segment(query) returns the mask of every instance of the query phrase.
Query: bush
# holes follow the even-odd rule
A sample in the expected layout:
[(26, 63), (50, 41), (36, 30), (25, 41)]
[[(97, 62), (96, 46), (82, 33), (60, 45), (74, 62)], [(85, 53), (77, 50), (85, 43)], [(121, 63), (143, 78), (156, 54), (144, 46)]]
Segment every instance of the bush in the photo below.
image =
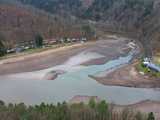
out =
[(150, 69), (144, 66), (142, 62), (140, 62), (137, 66), (137, 70), (145, 73), (146, 74), (150, 72)]
[(152, 77), (160, 78), (160, 73), (152, 70), (145, 66), (144, 66), (142, 62), (141, 62), (136, 66), (138, 67), (136, 67), (138, 71), (143, 72), (146, 74), (147, 74)]
[(81, 26), (83, 27), (81, 28), (83, 32), (85, 37), (89, 38), (89, 39), (94, 37), (95, 35), (95, 31), (93, 27), (89, 25), (83, 25), (85, 26)]
[(148, 116), (147, 120), (155, 120), (155, 118), (153, 112), (150, 112), (148, 115)]
[(4, 44), (0, 39), (0, 56), (4, 56), (6, 53), (6, 49)]
[(37, 36), (36, 34), (35, 41), (35, 45), (38, 49), (39, 48), (43, 46), (43, 38), (39, 33)]
[(94, 99), (90, 99), (89, 104), (90, 108), (94, 109), (96, 107), (96, 103)]

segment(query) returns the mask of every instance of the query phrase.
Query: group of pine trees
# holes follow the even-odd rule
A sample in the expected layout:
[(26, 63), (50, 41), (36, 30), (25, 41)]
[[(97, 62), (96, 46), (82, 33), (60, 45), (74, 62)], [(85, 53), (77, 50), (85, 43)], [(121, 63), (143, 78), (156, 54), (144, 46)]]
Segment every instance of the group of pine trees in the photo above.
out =
[[(72, 14), (78, 17), (84, 17), (88, 19), (90, 19), (92, 18), (96, 20), (100, 20), (104, 18), (105, 17), (105, 13), (111, 12), (113, 15), (115, 11), (114, 7), (118, 7), (116, 9), (127, 11), (125, 10), (129, 9), (136, 10), (136, 9), (140, 11), (144, 11), (144, 16), (148, 14), (150, 14), (153, 9), (154, 0), (93, 0), (92, 4), (87, 8), (86, 9), (83, 5), (83, 1), (81, 0), (37, 0), (39, 1), (33, 0), (17, 0), (24, 4), (28, 4), (32, 5), (37, 8), (42, 9), (53, 14), (54, 13), (60, 13), (60, 11), (67, 12)], [(133, 12), (130, 12), (130, 14), (133, 14)]]
[(27, 4), (32, 5), (37, 8), (42, 9), (48, 12), (53, 13), (60, 13), (62, 11), (66, 12), (67, 11), (73, 14), (79, 13), (81, 9), (82, 3), (80, 0), (17, 0), (24, 4)]
[(0, 56), (2, 56), (6, 54), (6, 49), (4, 44), (3, 41), (0, 41)]
[(24, 104), (23, 103), (19, 104), (11, 104), (5, 105), (3, 101), (0, 102), (0, 119), (3, 120), (155, 120), (154, 114), (152, 113), (147, 114), (149, 115), (145, 115), (139, 112), (134, 112), (128, 109), (126, 109), (122, 111), (117, 112), (113, 110), (113, 107), (112, 107), (104, 101), (97, 103), (93, 100), (90, 100), (89, 104), (87, 105), (82, 103), (76, 104), (67, 104), (66, 102), (60, 103), (56, 104), (58, 105), (49, 104), (45, 104), (43, 103), (39, 105), (31, 106), (27, 106)]
[(4, 42), (4, 38), (2, 34), (0, 34), (0, 57), (5, 55), (6, 53), (6, 47)]
[[(106, 20), (111, 19), (114, 14), (115, 17), (119, 17), (123, 13), (127, 15), (132, 15), (134, 17), (142, 17), (142, 18), (148, 15), (153, 11), (154, 1), (155, 0), (119, 0), (95, 0), (91, 6), (85, 11), (83, 15), (84, 15), (85, 18), (93, 19), (98, 21), (101, 20)], [(140, 15), (138, 12), (138, 10), (141, 13)], [(116, 19), (117, 18), (112, 19), (115, 21)], [(126, 19), (125, 17), (124, 19)]]
[(35, 47), (37, 48), (41, 48), (43, 45), (43, 37), (39, 34), (38, 33), (35, 37)]

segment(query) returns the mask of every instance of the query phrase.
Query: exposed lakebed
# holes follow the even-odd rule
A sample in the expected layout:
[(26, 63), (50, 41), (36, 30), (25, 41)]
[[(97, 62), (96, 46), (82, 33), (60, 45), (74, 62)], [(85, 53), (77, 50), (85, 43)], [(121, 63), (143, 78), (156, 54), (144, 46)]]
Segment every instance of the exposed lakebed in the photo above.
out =
[[(88, 51), (83, 51), (77, 55), (73, 56), (64, 63), (44, 70), (32, 72), (15, 74), (10, 75), (0, 76), (0, 99), (6, 101), (8, 104), (9, 102), (16, 103), (23, 102), (27, 104), (38, 104), (42, 102), (53, 103), (65, 101), (69, 101), (73, 97), (77, 95), (92, 96), (97, 96), (102, 99), (104, 99), (110, 102), (114, 102), (114, 103), (123, 105), (124, 104), (130, 104), (138, 102), (147, 99), (160, 101), (160, 90), (156, 89), (150, 89), (134, 88), (114, 86), (106, 86), (101, 84), (89, 77), (91, 75), (95, 75), (107, 70), (114, 69), (122, 65), (127, 64), (131, 61), (134, 56), (136, 51), (132, 49), (130, 52), (126, 52), (126, 55), (122, 54), (116, 58), (105, 62), (104, 64), (94, 65), (95, 64), (89, 65), (84, 65), (82, 64), (92, 60), (100, 60), (106, 58), (106, 56), (98, 52), (92, 51), (94, 50)], [(44, 76), (50, 72), (55, 74), (54, 70), (55, 71), (61, 71), (54, 77), (54, 80), (45, 80)], [(104, 46), (100, 46), (101, 48), (106, 47)]]

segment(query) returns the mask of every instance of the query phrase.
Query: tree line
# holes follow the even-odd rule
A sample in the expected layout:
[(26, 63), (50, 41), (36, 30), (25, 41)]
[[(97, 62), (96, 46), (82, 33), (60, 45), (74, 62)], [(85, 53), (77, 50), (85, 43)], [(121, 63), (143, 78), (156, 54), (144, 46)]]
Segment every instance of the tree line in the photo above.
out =
[[(5, 40), (4, 36), (1, 34), (0, 35), (0, 57), (1, 57), (7, 54), (7, 47), (8, 49), (7, 42)], [(41, 34), (37, 34), (35, 37), (34, 41), (33, 39), (35, 48), (41, 48), (42, 47), (44, 43), (43, 42), (43, 36)]]
[(26, 105), (22, 103), (18, 104), (11, 104), (11, 103), (7, 105), (2, 101), (0, 101), (0, 119), (3, 120), (155, 120), (154, 114), (152, 112), (148, 114), (144, 114), (127, 109), (117, 112), (113, 110), (113, 106), (105, 102), (107, 101), (102, 101), (98, 103), (97, 103), (92, 99), (91, 99), (88, 104), (78, 103), (80, 104), (68, 104), (65, 102), (61, 103), (57, 103), (57, 105), (52, 104), (48, 104), (42, 103), (40, 105), (30, 106), (26, 106)]

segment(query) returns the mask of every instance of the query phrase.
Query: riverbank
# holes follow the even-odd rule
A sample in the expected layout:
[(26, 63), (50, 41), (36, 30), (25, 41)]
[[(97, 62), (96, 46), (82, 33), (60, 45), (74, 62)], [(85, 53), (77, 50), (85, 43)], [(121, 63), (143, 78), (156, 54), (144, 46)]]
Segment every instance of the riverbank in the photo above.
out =
[[(122, 76), (121, 82), (131, 75), (136, 76), (134, 65), (130, 63), (131, 59), (134, 59), (138, 52), (139, 54), (138, 44), (137, 47), (132, 48), (132, 44), (134, 46), (133, 40), (126, 38), (118, 37), (120, 38), (101, 40), (95, 41), (61, 49), (47, 51), (33, 55), (21, 60), (0, 65), (1, 69), (0, 70), (0, 98), (7, 103), (18, 103), (23, 102), (28, 105), (32, 105), (39, 104), (44, 101), (47, 103), (54, 103), (66, 101), (70, 100), (73, 96), (78, 95), (85, 95), (87, 96), (82, 98), (87, 100), (88, 96), (97, 96), (102, 99), (107, 100), (111, 103), (114, 102), (115, 104), (124, 105), (136, 103), (147, 99), (152, 100), (159, 101), (160, 93), (158, 89), (145, 89), (125, 87), (121, 84), (108, 86), (108, 83), (106, 86), (99, 83), (89, 77), (89, 75), (100, 77), (104, 77), (109, 74), (118, 71), (123, 73), (112, 74), (106, 77), (113, 79), (109, 81), (113, 84), (116, 80), (111, 78), (121, 78), (119, 74)], [(133, 81), (129, 85), (134, 86)], [(134, 80), (131, 76), (130, 81)], [(138, 84), (136, 79), (135, 84)], [(125, 71), (122, 70), (126, 67)], [(109, 70), (113, 68), (115, 70)]]
[[(7, 64), (17, 62), (28, 58), (29, 57), (35, 57), (36, 55), (40, 56), (38, 55), (46, 55), (46, 53), (49, 54), (50, 52), (54, 52), (58, 51), (57, 52), (62, 50), (67, 49), (74, 47), (76, 47), (82, 45), (81, 43), (65, 44), (66, 43), (62, 44), (54, 45), (52, 47), (40, 48), (30, 49), (30, 50), (18, 53), (14, 53), (6, 55), (7, 56), (0, 57), (0, 64)], [(88, 41), (87, 43), (89, 43)]]
[(130, 110), (137, 111), (139, 111), (143, 113), (147, 113), (147, 114), (151, 112), (153, 112), (155, 116), (155, 120), (160, 120), (160, 102), (155, 101), (145, 100), (146, 101), (142, 101), (135, 104), (129, 105), (122, 105), (124, 106), (118, 105), (114, 105), (114, 110), (117, 111), (121, 111), (126, 108)]
[[(0, 60), (0, 75), (13, 74), (15, 73), (30, 72), (38, 70), (45, 69), (52, 66), (58, 65), (62, 63), (71, 56), (75, 55), (75, 54), (84, 49), (88, 46), (92, 45), (95, 42), (89, 42), (85, 43), (78, 43), (71, 45), (64, 46), (57, 48), (50, 49), (44, 50), (42, 50), (38, 52), (32, 53), (20, 54), (9, 57), (10, 58)], [(72, 51), (68, 53), (67, 52), (67, 51)]]
[[(109, 108), (111, 108), (114, 112), (118, 112), (119, 113), (126, 109), (130, 111), (138, 111), (142, 113), (149, 114), (147, 113), (153, 112), (156, 118), (156, 120), (159, 120), (160, 118), (160, 102), (148, 100), (144, 100), (146, 101), (141, 101), (137, 103), (133, 104), (125, 105), (118, 105), (113, 103), (109, 103)], [(93, 102), (93, 99), (95, 103), (98, 103), (102, 100), (96, 96), (84, 96), (76, 95), (78, 96), (74, 96), (69, 102), (69, 104), (80, 104), (78, 103), (90, 104), (88, 103), (92, 100)]]
[(136, 68), (136, 67), (138, 63), (139, 62), (136, 62), (132, 63), (133, 64), (123, 66), (115, 70), (104, 73), (100, 75), (95, 76), (91, 76), (91, 78), (95, 79), (98, 82), (104, 85), (119, 86), (131, 87), (138, 88), (160, 88), (160, 82), (159, 78), (153, 78), (146, 75), (143, 75), (138, 72)]
[[(109, 60), (115, 59), (120, 56), (123, 55), (125, 55), (127, 51), (126, 49), (129, 49), (126, 44), (129, 42), (129, 39), (121, 37), (113, 39), (114, 38), (112, 38), (104, 40), (100, 40), (92, 42), (89, 42), (81, 44), (81, 43), (73, 45), (49, 50), (40, 52), (41, 53), (36, 53), (15, 57), (0, 61), (0, 75), (12, 74), (16, 73), (29, 72), (41, 70), (56, 66), (62, 64), (72, 57), (77, 55), (84, 51), (87, 52), (97, 53), (103, 55), (104, 57), (103, 59), (97, 61), (102, 61), (104, 61), (99, 64), (102, 64), (108, 61)], [(96, 60), (98, 59), (94, 59), (91, 61), (87, 61), (82, 65), (92, 65), (97, 64)], [(116, 47), (116, 51), (115, 49)]]

